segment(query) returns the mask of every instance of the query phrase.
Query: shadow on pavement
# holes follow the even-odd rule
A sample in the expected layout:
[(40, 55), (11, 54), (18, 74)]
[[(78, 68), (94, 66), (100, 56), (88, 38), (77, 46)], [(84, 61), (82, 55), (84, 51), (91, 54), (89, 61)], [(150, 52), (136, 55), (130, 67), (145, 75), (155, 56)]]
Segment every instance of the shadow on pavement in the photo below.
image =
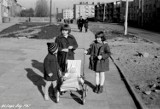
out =
[(37, 87), (39, 91), (42, 95), (44, 98), (44, 94), (42, 88), (43, 87), (45, 86), (45, 80), (44, 82), (43, 77), (34, 72), (31, 68), (25, 68), (25, 69), (27, 72), (27, 76), (29, 80), (31, 80), (34, 85), (37, 86)]
[(91, 88), (93, 91), (95, 87), (91, 82), (90, 82), (86, 80), (85, 79), (85, 84)]
[[(37, 87), (39, 91), (42, 95), (44, 98), (44, 93), (42, 89), (42, 87), (45, 87), (45, 82), (42, 76), (41, 76), (36, 73), (30, 68), (28, 68), (24, 69), (28, 72), (27, 75), (28, 78), (32, 81), (35, 86), (37, 86)], [(32, 66), (37, 69), (43, 74), (44, 70), (43, 67), (43, 63), (36, 60), (32, 60)], [(53, 84), (50, 85), (52, 86), (50, 86), (48, 91), (49, 95), (49, 97), (50, 97), (52, 101), (56, 102), (53, 88)]]
[(43, 65), (43, 63), (36, 60), (32, 60), (32, 66), (37, 69), (42, 73), (44, 72)]
[(72, 93), (70, 94), (71, 96), (77, 103), (82, 104), (82, 100), (76, 95)]

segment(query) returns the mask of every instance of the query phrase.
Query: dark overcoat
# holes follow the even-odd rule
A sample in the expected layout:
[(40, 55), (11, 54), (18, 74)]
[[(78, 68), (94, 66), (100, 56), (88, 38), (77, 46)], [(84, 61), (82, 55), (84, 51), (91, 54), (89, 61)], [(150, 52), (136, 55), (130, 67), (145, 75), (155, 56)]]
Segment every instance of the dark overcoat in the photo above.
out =
[(86, 18), (84, 21), (84, 27), (87, 28), (88, 28), (88, 20)]
[(84, 19), (79, 19), (78, 21), (78, 25), (81, 27), (83, 27), (84, 23)]
[[(111, 54), (109, 44), (108, 46), (107, 42), (101, 43), (101, 44), (96, 42), (95, 40), (94, 43), (91, 44), (89, 50), (88, 48), (88, 53), (90, 56), (89, 60), (90, 58), (89, 68), (94, 71), (97, 72), (104, 72), (109, 70), (109, 58)], [(100, 60), (98, 59), (98, 55), (101, 55), (102, 57), (102, 59)]]
[[(56, 54), (52, 54), (48, 53), (44, 60), (43, 67), (44, 65), (44, 79), (48, 81), (53, 81), (58, 80), (58, 75), (60, 67), (59, 66), (57, 59)], [(49, 76), (50, 73), (54, 74), (50, 77)]]
[[(74, 60), (74, 50), (77, 49), (78, 45), (76, 39), (74, 38), (75, 37), (69, 34), (70, 35), (66, 38), (62, 35), (58, 36), (55, 41), (58, 45), (58, 53), (57, 54), (58, 62), (60, 66), (62, 72), (65, 72), (66, 70), (66, 62), (67, 58), (69, 60)], [(73, 49), (70, 49), (69, 52), (65, 52), (60, 50), (70, 47), (68, 46), (73, 46)]]

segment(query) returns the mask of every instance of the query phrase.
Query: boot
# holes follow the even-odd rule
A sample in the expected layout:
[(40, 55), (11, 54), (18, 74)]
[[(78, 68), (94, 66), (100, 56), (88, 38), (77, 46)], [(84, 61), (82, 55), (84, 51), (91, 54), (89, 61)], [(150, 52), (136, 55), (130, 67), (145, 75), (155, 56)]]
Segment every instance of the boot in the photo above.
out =
[(98, 93), (99, 89), (99, 85), (96, 85), (94, 91), (96, 93)]
[(98, 93), (102, 93), (103, 91), (103, 86), (99, 86), (99, 90)]

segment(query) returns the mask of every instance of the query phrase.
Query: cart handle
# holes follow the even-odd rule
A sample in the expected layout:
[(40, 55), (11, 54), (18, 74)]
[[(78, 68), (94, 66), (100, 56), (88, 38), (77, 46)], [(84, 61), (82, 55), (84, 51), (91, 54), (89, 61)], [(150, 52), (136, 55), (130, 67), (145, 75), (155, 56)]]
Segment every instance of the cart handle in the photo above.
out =
[[(85, 67), (85, 52), (83, 55), (83, 71), (82, 75), (85, 79), (84, 67)], [(87, 49), (83, 48), (78, 48), (76, 49), (81, 49), (85, 51)]]

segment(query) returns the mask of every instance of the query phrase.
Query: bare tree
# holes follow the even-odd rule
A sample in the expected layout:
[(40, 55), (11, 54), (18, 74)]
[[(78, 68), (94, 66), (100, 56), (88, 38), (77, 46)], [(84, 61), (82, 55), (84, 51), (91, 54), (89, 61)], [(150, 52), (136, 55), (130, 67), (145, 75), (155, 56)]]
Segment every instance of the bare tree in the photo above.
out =
[(49, 8), (46, 0), (38, 0), (36, 4), (35, 12), (35, 16), (38, 17), (47, 17), (49, 14)]

